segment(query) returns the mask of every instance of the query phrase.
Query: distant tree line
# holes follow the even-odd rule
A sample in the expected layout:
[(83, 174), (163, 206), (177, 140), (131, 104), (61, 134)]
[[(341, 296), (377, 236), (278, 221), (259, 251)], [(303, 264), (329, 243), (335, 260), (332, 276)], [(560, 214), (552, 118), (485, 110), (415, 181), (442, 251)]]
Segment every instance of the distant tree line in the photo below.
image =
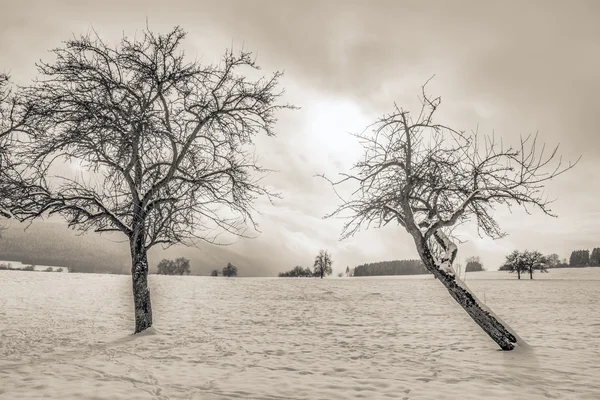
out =
[(295, 267), (289, 271), (279, 273), (279, 277), (313, 277), (318, 276), (309, 268), (308, 267), (304, 268), (300, 266)]
[(157, 267), (157, 274), (162, 275), (190, 275), (190, 260), (186, 258), (181, 257), (174, 260), (170, 260), (164, 259), (160, 261)]
[(546, 260), (546, 267), (550, 269), (553, 268), (564, 268), (569, 267), (569, 265), (566, 259), (567, 258), (560, 259), (560, 258), (557, 253), (553, 253), (545, 256)]
[(561, 260), (559, 256), (554, 253), (546, 256), (547, 268), (559, 268), (582, 267), (595, 267), (600, 266), (600, 248), (593, 248), (590, 254), (590, 250), (576, 250), (572, 251), (568, 261), (565, 257)]
[(530, 279), (533, 279), (533, 271), (548, 272), (548, 269), (559, 268), (579, 267), (600, 266), (600, 248), (594, 248), (590, 254), (590, 250), (578, 250), (572, 251), (568, 263), (565, 257), (561, 261), (559, 255), (555, 253), (543, 256), (539, 251), (529, 251), (519, 252), (517, 249), (507, 256), (504, 263), (499, 270), (517, 274), (518, 279), (521, 279), (521, 273), (529, 273)]
[(224, 267), (220, 272), (218, 269), (214, 269), (210, 272), (210, 276), (214, 277), (218, 277), (221, 273), (222, 276), (229, 277), (233, 277), (238, 275), (238, 268), (229, 262), (226, 267)]
[[(279, 273), (279, 277), (320, 277), (321, 279), (325, 276), (332, 274), (332, 267), (333, 261), (330, 253), (325, 250), (320, 250), (316, 257), (314, 261), (312, 271), (309, 267), (304, 268), (300, 266), (297, 266), (290, 270), (290, 271)], [(347, 270), (348, 273), (348, 267)]]
[(360, 265), (354, 268), (353, 276), (369, 276), (392, 275), (413, 275), (428, 274), (430, 273), (425, 267), (421, 260), (396, 260), (392, 261), (385, 261)]
[(21, 268), (17, 268), (13, 267), (11, 263), (6, 264), (1, 262), (0, 266), (0, 270), (22, 271), (26, 271), (47, 272), (59, 272), (59, 273), (64, 271), (63, 268), (59, 267), (58, 268), (48, 267), (44, 270), (36, 270), (36, 265), (27, 265)]
[(589, 250), (576, 250), (571, 253), (569, 260), (569, 266), (572, 267), (600, 266), (600, 248), (593, 248), (591, 255)]

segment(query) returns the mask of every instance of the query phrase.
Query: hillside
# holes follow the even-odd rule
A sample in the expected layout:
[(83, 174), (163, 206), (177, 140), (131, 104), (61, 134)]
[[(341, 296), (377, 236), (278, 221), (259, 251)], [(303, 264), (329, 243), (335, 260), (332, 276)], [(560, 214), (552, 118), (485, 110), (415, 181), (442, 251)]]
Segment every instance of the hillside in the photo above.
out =
[(0, 241), (0, 259), (10, 261), (19, 261), (25, 264), (50, 265), (68, 267), (71, 271), (102, 273), (128, 273), (130, 264), (127, 244), (112, 242), (97, 235), (83, 235), (60, 224), (46, 222), (33, 224), (25, 230), (23, 225), (12, 224), (3, 231)]
[[(130, 274), (130, 256), (127, 242), (123, 241), (124, 235), (111, 236), (92, 233), (84, 234), (67, 228), (65, 224), (45, 221), (32, 223), (25, 231), (25, 226), (11, 221), (1, 233), (0, 242), (0, 260), (18, 262), (25, 264), (45, 265), (66, 267), (75, 272)], [(174, 246), (165, 250), (158, 246), (150, 250), (148, 254), (151, 274), (155, 271), (158, 263), (162, 258), (172, 259), (183, 257), (190, 259), (192, 275), (208, 275), (212, 269), (222, 269), (229, 261), (238, 267), (240, 276), (269, 276), (273, 274), (271, 265), (275, 262), (264, 255), (270, 252), (248, 252), (243, 242), (230, 246), (216, 246), (207, 244), (199, 248), (180, 246)], [(262, 244), (255, 240), (252, 244), (254, 246)]]

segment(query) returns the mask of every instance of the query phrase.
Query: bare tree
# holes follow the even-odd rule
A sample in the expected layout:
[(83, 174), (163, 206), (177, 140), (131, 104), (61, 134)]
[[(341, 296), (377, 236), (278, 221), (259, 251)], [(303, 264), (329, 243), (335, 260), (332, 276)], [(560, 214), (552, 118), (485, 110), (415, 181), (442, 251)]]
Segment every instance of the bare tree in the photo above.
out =
[(560, 263), (560, 259), (558, 255), (559, 254), (553, 253), (551, 254), (546, 256), (546, 257), (548, 268), (556, 268)]
[[(395, 105), (392, 112), (384, 116), (357, 137), (365, 148), (364, 157), (354, 165), (353, 172), (331, 182), (342, 203), (338, 209), (326, 217), (339, 216), (349, 218), (343, 229), (342, 239), (353, 235), (363, 227), (382, 226), (393, 222), (403, 227), (413, 239), (421, 259), (429, 271), (446, 286), (451, 295), (494, 341), (504, 350), (513, 350), (518, 337), (474, 296), (456, 275), (452, 267), (458, 249), (451, 230), (469, 219), (476, 219), (479, 232), (497, 238), (504, 235), (492, 214), (496, 206), (517, 204), (526, 208), (536, 207), (548, 215), (552, 215), (542, 191), (545, 182), (571, 168), (571, 164), (563, 167), (560, 160), (552, 167), (557, 153), (557, 147), (548, 153), (537, 145), (537, 136), (522, 138), (519, 146), (515, 148), (504, 145), (493, 136), (481, 138), (476, 133), (466, 134), (434, 121), (434, 115), (442, 100), (428, 96), (423, 85), (420, 111), (416, 116)], [(359, 187), (346, 196), (340, 194), (343, 183), (356, 183)]]
[(226, 267), (224, 267), (222, 271), (222, 275), (226, 277), (230, 277), (237, 276), (238, 272), (238, 271), (237, 267), (230, 263), (228, 263)]
[[(7, 74), (0, 73), (0, 177), (8, 172), (10, 162), (9, 157), (10, 147), (13, 141), (13, 135), (21, 129), (27, 115), (25, 108), (20, 106), (17, 97), (15, 97)], [(5, 210), (0, 201), (0, 217), (10, 218), (10, 214)], [(0, 198), (6, 197), (7, 193), (2, 193), (2, 187), (0, 187)]]
[(517, 272), (518, 276), (518, 279), (521, 279), (521, 273), (529, 271), (530, 279), (533, 279), (533, 271), (538, 270), (544, 273), (548, 273), (547, 266), (548, 262), (546, 257), (542, 255), (539, 251), (533, 251), (525, 250), (523, 253), (516, 250), (507, 256), (504, 263), (499, 270), (504, 271), (508, 271), (511, 273)]
[[(66, 41), (64, 47), (53, 50), (55, 62), (37, 64), (41, 76), (32, 85), (19, 90), (19, 100), (32, 110), (26, 124), (27, 137), (21, 141), (10, 176), (0, 181), (0, 187), (11, 193), (11, 198), (1, 203), (18, 221), (28, 221), (50, 214), (59, 214), (65, 218), (69, 226), (84, 231), (123, 233), (129, 240), (132, 263), (132, 280), (135, 311), (135, 332), (141, 332), (152, 325), (152, 311), (147, 280), (148, 268), (147, 251), (155, 245), (196, 244), (202, 241), (214, 243), (221, 232), (247, 236), (246, 227), (257, 228), (253, 218), (253, 203), (257, 196), (274, 196), (258, 181), (266, 170), (259, 166), (253, 152), (253, 137), (261, 131), (273, 137), (277, 111), (291, 106), (277, 104), (282, 92), (277, 89), (280, 71), (268, 78), (248, 79), (246, 73), (259, 69), (250, 53), (227, 51), (217, 65), (203, 65), (198, 61), (188, 62), (179, 47), (186, 34), (178, 26), (166, 34), (156, 34), (146, 30), (135, 39), (123, 37), (118, 45), (113, 47), (104, 43), (96, 33)], [(73, 177), (55, 173), (65, 161), (78, 162), (81, 170)]]
[(527, 271), (527, 267), (524, 261), (523, 254), (518, 251), (519, 250), (514, 250), (513, 252), (506, 256), (505, 262), (503, 264), (499, 269), (501, 271), (507, 271), (510, 273), (516, 272), (519, 280), (521, 279), (521, 273)]
[(157, 274), (162, 275), (188, 275), (191, 273), (190, 268), (190, 260), (183, 257), (181, 257), (174, 260), (169, 260), (165, 259), (161, 260), (157, 266)]
[(525, 265), (529, 273), (531, 279), (533, 279), (533, 274), (534, 270), (538, 270), (543, 273), (548, 273), (547, 264), (548, 263), (546, 257), (542, 255), (539, 251), (533, 250), (535, 251), (524, 250), (523, 257)]
[(324, 250), (320, 250), (318, 255), (315, 257), (314, 266), (314, 270), (315, 276), (320, 276), (321, 280), (324, 276), (332, 274), (332, 264), (333, 262), (331, 256), (328, 252)]

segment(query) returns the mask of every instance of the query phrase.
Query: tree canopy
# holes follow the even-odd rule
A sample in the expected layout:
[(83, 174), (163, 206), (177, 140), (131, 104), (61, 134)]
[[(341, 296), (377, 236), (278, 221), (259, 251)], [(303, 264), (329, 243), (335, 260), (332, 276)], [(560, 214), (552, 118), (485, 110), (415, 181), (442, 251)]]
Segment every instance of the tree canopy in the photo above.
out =
[[(195, 245), (202, 241), (214, 243), (222, 232), (249, 237), (246, 229), (257, 229), (253, 216), (255, 199), (261, 195), (271, 200), (275, 195), (259, 183), (266, 170), (257, 163), (252, 139), (258, 134), (275, 135), (276, 112), (292, 106), (278, 103), (283, 92), (279, 87), (280, 72), (253, 80), (247, 77), (259, 68), (250, 52), (227, 50), (219, 63), (211, 64), (187, 60), (181, 46), (186, 32), (177, 26), (163, 35), (145, 29), (133, 39), (124, 35), (116, 46), (105, 43), (95, 32), (71, 39), (52, 51), (54, 61), (37, 63), (39, 76), (31, 85), (21, 87), (10, 96), (18, 112), (8, 114), (3, 101), (1, 128), (19, 126), (20, 139), (12, 146), (0, 176), (0, 211), (22, 222), (55, 214), (62, 216), (70, 227), (81, 231), (114, 232), (126, 235), (130, 244), (137, 333), (152, 324), (149, 288), (147, 284), (148, 267), (147, 250), (156, 245), (169, 246), (179, 243)], [(71, 163), (77, 172), (64, 171), (64, 163)]]
[[(98, 232), (119, 231), (131, 236), (136, 234), (136, 225), (144, 224), (143, 242), (147, 249), (156, 244), (195, 243), (195, 239), (214, 241), (221, 229), (239, 235), (247, 221), (252, 224), (252, 200), (258, 195), (272, 196), (270, 192), (257, 183), (263, 169), (256, 164), (251, 150), (252, 136), (261, 131), (274, 136), (275, 112), (285, 106), (275, 104), (282, 92), (276, 90), (281, 73), (251, 81), (243, 75), (244, 70), (259, 69), (250, 53), (227, 51), (219, 65), (203, 65), (198, 62), (187, 62), (179, 48), (185, 34), (179, 27), (163, 36), (145, 30), (138, 41), (123, 37), (118, 47), (108, 46), (99, 37), (89, 35), (67, 41), (65, 47), (54, 49), (55, 63), (38, 63), (40, 80), (18, 92), (19, 101), (33, 110), (24, 124), (30, 138), (15, 149), (13, 159), (20, 162), (12, 180), (1, 182), (13, 188), (12, 200), (7, 205), (11, 215), (21, 220), (34, 219), (47, 212), (61, 214), (71, 226), (83, 230), (93, 229)], [(75, 161), (86, 173), (85, 177), (49, 176), (48, 172), (56, 162)]]

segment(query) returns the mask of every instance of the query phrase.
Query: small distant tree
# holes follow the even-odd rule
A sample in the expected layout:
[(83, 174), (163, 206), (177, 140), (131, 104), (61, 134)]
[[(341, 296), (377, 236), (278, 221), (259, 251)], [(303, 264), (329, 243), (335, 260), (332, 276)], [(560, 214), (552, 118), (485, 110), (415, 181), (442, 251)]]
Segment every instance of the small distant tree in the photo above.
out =
[(331, 256), (328, 252), (324, 250), (320, 250), (318, 255), (315, 257), (314, 266), (314, 272), (316, 276), (320, 276), (321, 280), (324, 276), (332, 274), (332, 264), (333, 262)]
[(339, 274), (338, 272), (338, 277), (341, 278), (345, 275), (343, 274), (345, 273), (341, 272)]
[(600, 248), (594, 248), (591, 253), (590, 256), (590, 260), (589, 262), (591, 266), (599, 266), (600, 264)]
[(507, 256), (505, 261), (503, 265), (498, 269), (502, 271), (507, 271), (511, 273), (517, 273), (519, 279), (521, 279), (521, 273), (526, 271), (527, 269), (524, 262), (522, 255), (518, 250), (515, 250)]
[(544, 256), (538, 251), (527, 251), (527, 250), (523, 253), (525, 265), (528, 271), (529, 271), (530, 279), (533, 279), (533, 271), (537, 270), (544, 273), (548, 272), (546, 265), (547, 262)]
[(230, 263), (228, 263), (226, 267), (223, 268), (222, 273), (223, 276), (230, 277), (237, 276), (238, 272), (238, 268)]
[(346, 276), (350, 276), (350, 271), (349, 266), (347, 266), (346, 271)]
[(46, 272), (53, 272), (54, 271), (52, 267), (48, 267), (45, 271)]
[(219, 271), (217, 269), (213, 269), (210, 274), (210, 276), (215, 277), (217, 277), (219, 275)]
[(465, 272), (475, 272), (482, 271), (484, 270), (483, 265), (480, 260), (479, 256), (475, 256), (467, 258), (467, 263), (465, 268)]
[(23, 268), (23, 271), (34, 271), (36, 266), (34, 265), (28, 265)]
[(175, 265), (175, 274), (180, 275), (188, 275), (191, 273), (190, 268), (190, 260), (186, 258), (181, 257), (179, 258), (178, 258), (174, 261)]
[(174, 275), (174, 264), (172, 260), (162, 259), (157, 266), (157, 274), (162, 275)]
[(63, 268), (58, 268), (56, 271), (56, 272), (61, 273), (63, 272)]
[(174, 260), (169, 260), (165, 259), (161, 260), (157, 267), (157, 274), (164, 275), (190, 275), (190, 260), (185, 258), (181, 257)]
[(559, 254), (553, 253), (546, 256), (547, 268), (557, 268), (560, 264), (560, 259), (558, 255)]

